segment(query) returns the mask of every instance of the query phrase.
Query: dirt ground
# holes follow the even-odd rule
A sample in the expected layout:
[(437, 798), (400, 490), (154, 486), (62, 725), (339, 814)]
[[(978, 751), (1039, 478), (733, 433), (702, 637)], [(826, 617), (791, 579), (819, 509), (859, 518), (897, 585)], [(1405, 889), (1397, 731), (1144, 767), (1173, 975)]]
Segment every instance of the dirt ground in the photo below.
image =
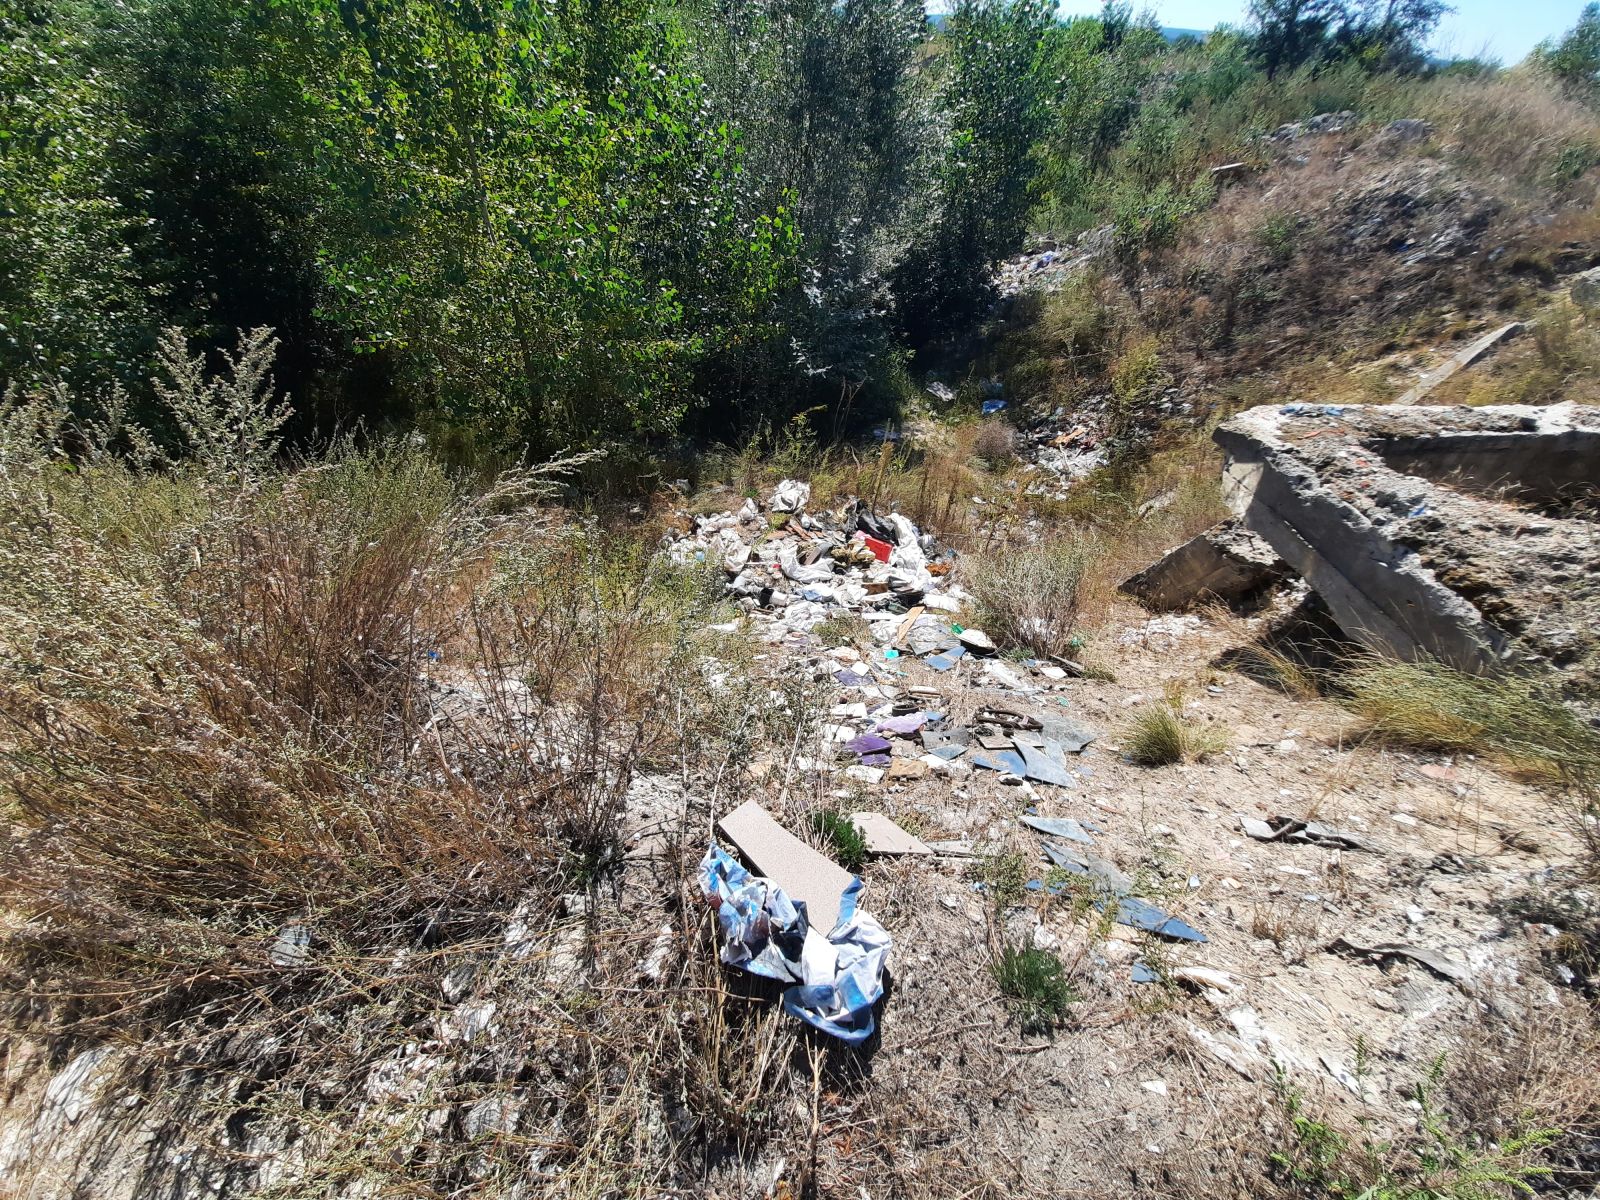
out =
[[(1096, 852), (1136, 879), (1139, 893), (1205, 933), (1205, 943), (1170, 943), (1040, 895), (998, 909), (972, 882), (972, 861), (945, 858), (872, 862), (865, 903), (894, 935), (893, 983), (867, 1088), (820, 1114), (826, 1194), (884, 1194), (851, 1151), (861, 1131), (894, 1109), (937, 1113), (941, 1155), (963, 1146), (1016, 1187), (1052, 1194), (1178, 1195), (1246, 1193), (1281, 1125), (1286, 1089), (1338, 1118), (1401, 1136), (1417, 1124), (1411, 1090), (1491, 1023), (1519, 1024), (1569, 1003), (1541, 966), (1541, 942), (1555, 931), (1511, 916), (1505, 907), (1546, 888), (1578, 852), (1571, 828), (1549, 798), (1475, 761), (1443, 761), (1361, 745), (1337, 705), (1299, 699), (1212, 664), (1249, 630), (1249, 622), (1150, 616), (1125, 606), (1087, 651), (1115, 679), (1048, 681), (1017, 666), (1034, 693), (985, 687), (980, 661), (941, 675), (905, 656), (884, 665), (885, 679), (940, 691), (938, 706), (958, 720), (984, 704), (1041, 716), (1064, 713), (1103, 732), (1075, 761), (1076, 790), (1004, 782), (992, 771), (853, 787), (838, 798), (889, 813), (928, 839), (969, 839), (978, 854), (1020, 853), (1032, 878), (1045, 879), (1044, 839), (1016, 820), (1026, 809), (1093, 825)], [(1019, 1036), (988, 975), (992, 949), (1006, 939), (1055, 948), (1072, 966), (1080, 998), (1066, 1027), (1051, 1037)], [(1225, 733), (1230, 747), (1202, 762), (1148, 769), (1125, 761), (1118, 735), (1138, 709), (1181, 691), (1184, 713)], [(1370, 850), (1251, 841), (1238, 817), (1304, 816), (1361, 836)], [(1340, 949), (1341, 938), (1361, 948), (1396, 942), (1439, 953), (1460, 972), (1455, 982), (1406, 957), (1375, 958)], [(1174, 981), (1183, 967), (1223, 972), (1225, 989)], [(899, 1159), (914, 1177), (920, 1131), (902, 1127)], [(1159, 969), (1166, 983), (1132, 983), (1135, 958)], [(790, 824), (827, 793), (792, 799)]]

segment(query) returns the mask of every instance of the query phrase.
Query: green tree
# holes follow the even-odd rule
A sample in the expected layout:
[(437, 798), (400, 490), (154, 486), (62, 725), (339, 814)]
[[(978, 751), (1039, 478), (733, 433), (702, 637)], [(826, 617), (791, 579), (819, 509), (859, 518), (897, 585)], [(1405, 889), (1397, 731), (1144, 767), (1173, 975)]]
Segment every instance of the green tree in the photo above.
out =
[(124, 115), (118, 111), (92, 58), (93, 7), (69, 0), (0, 0), (0, 383), (70, 375), (84, 390), (134, 373), (142, 365), (154, 290), (141, 285), (132, 248), (144, 234), (139, 215), (118, 198), (114, 177), (115, 148), (130, 133)]
[(1327, 57), (1333, 52), (1336, 34), (1351, 21), (1351, 10), (1344, 0), (1251, 0), (1249, 12), (1258, 57), (1271, 78), (1284, 70), (1292, 70)]
[(916, 229), (938, 131), (930, 118), (919, 82), (919, 55), (928, 35), (922, 0), (685, 0), (677, 9), (690, 32), (691, 60), (708, 82), (715, 118), (738, 131), (745, 171), (739, 202), (755, 211), (789, 210), (799, 242), (798, 272), (780, 307), (784, 333), (760, 347), (750, 344), (736, 362), (710, 361), (721, 374), (738, 382), (740, 417), (784, 419), (789, 413), (838, 399), (842, 386), (862, 383), (894, 356), (887, 277)]
[(732, 132), (707, 122), (702, 83), (681, 67), (681, 46), (669, 27), (584, 0), (557, 5), (380, 0), (338, 6), (297, 0), (325, 60), (311, 83), (321, 108), (323, 197), (318, 215), (322, 263), (330, 288), (328, 311), (359, 334), (361, 346), (395, 354), (420, 405), (436, 405), (508, 440), (547, 446), (673, 431), (689, 402), (688, 369), (709, 338), (757, 314), (781, 274), (788, 236), (781, 214), (741, 220), (731, 198), (740, 167)]
[(1600, 80), (1600, 4), (1590, 3), (1583, 9), (1577, 22), (1558, 42), (1541, 46), (1534, 54), (1534, 60), (1570, 90), (1585, 97), (1592, 97)]
[(896, 291), (902, 323), (914, 342), (927, 341), (980, 314), (990, 295), (992, 264), (1018, 250), (1026, 230), (1038, 164), (1034, 151), (1048, 121), (1051, 90), (1046, 75), (1047, 32), (1055, 25), (1055, 5), (1048, 0), (961, 0), (948, 18), (943, 39), (939, 101), (948, 119), (948, 136), (933, 195), (933, 216), (896, 273)]

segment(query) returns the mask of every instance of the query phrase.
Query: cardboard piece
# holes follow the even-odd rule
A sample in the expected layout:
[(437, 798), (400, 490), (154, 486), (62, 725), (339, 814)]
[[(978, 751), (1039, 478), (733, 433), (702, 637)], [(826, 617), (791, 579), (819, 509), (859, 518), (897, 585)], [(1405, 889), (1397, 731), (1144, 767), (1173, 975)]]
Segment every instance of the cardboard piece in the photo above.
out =
[(749, 862), (757, 874), (771, 880), (794, 901), (805, 903), (809, 924), (825, 937), (838, 924), (841, 896), (856, 878), (777, 823), (757, 802), (748, 801), (718, 821), (719, 828)]
[(927, 855), (932, 853), (931, 849), (916, 837), (903, 829), (885, 815), (879, 813), (862, 812), (851, 814), (851, 819), (863, 836), (869, 853), (888, 855)]

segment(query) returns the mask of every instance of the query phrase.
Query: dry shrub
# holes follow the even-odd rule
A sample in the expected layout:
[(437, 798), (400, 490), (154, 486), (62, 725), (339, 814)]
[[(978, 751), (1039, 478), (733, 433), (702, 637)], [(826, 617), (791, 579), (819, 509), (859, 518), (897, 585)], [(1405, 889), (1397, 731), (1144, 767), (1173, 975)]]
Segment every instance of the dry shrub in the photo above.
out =
[(977, 562), (967, 583), (974, 598), (977, 620), (1000, 647), (1025, 650), (1040, 657), (1068, 655), (1080, 613), (1088, 596), (1090, 578), (1102, 552), (1099, 542), (1091, 535), (1068, 533), (1053, 539), (1022, 547), (1004, 547)]
[[(173, 1011), (207, 996), (242, 995), (276, 977), (267, 952), (280, 926), (302, 923), (325, 948), (405, 944), (448, 912), (466, 926), (542, 880), (552, 891), (604, 863), (632, 765), (662, 751), (660, 713), (686, 677), (675, 654), (703, 592), (698, 581), (584, 531), (556, 536), (525, 505), (542, 483), (538, 472), (510, 474), (488, 495), (467, 495), (416, 447), (339, 448), (302, 466), (273, 466), (273, 422), (282, 411), (263, 372), (235, 370), (220, 381), (184, 374), (182, 347), (168, 343), (168, 380), (188, 396), (194, 456), (159, 474), (118, 459), (46, 397), (13, 403), (5, 416), (0, 479), (0, 713), (4, 718), (6, 970), (18, 1001), (64, 1004), (54, 1015)], [(59, 449), (69, 439), (90, 447), (75, 465)]]
[(1001, 417), (989, 417), (979, 422), (972, 440), (972, 453), (992, 470), (1004, 468), (1015, 462), (1017, 455), (1015, 430)]
[(1600, 1181), (1600, 1078), (1592, 1068), (1600, 1059), (1600, 1035), (1589, 1007), (1574, 999), (1566, 998), (1548, 1007), (1530, 1006), (1515, 1015), (1477, 1022), (1466, 1030), (1461, 1047), (1446, 1059), (1445, 1091), (1452, 1113), (1465, 1132), (1485, 1144), (1499, 1143), (1535, 1128), (1559, 1130), (1562, 1134), (1544, 1153), (1554, 1172), (1550, 1181), (1553, 1193), (1574, 1195)]
[(1421, 80), (1392, 76), (1378, 80), (1368, 98), (1372, 111), (1383, 119), (1420, 118), (1433, 123), (1449, 154), (1470, 167), (1497, 173), (1542, 195), (1554, 185), (1574, 183), (1590, 165), (1600, 161), (1600, 133), (1590, 109), (1561, 95), (1555, 82), (1537, 72), (1520, 70), (1473, 77), (1449, 77)]
[(1435, 391), (1428, 399), (1432, 404), (1546, 404), (1566, 402), (1600, 405), (1600, 334), (1571, 302), (1563, 301), (1549, 307), (1533, 324), (1530, 332), (1498, 351), (1488, 369), (1460, 374)]

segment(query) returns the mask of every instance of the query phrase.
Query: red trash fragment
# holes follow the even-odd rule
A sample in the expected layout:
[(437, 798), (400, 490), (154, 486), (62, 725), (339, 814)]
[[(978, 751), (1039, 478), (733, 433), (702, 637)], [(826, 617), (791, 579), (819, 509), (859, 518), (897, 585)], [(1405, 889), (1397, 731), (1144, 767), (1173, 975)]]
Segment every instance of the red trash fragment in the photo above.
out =
[(879, 562), (888, 563), (893, 548), (887, 543), (867, 535), (863, 535), (862, 541)]

